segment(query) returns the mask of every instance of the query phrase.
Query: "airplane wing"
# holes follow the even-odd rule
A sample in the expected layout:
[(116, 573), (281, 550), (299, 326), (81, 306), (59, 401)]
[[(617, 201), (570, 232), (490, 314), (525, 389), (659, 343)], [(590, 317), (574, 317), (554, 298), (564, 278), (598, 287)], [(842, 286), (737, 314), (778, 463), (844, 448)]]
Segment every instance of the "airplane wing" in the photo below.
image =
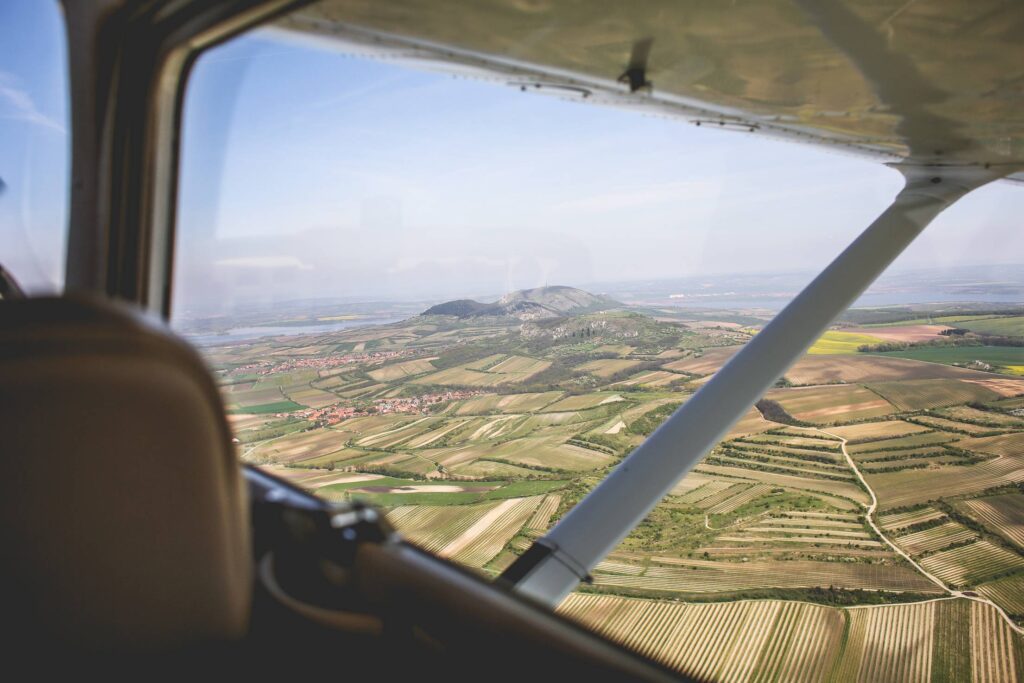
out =
[[(1014, 166), (1024, 161), (1024, 4), (1013, 0), (944, 0), (938, 3), (895, 0), (868, 3), (851, 0), (773, 0), (733, 3), (686, 0), (659, 0), (631, 3), (602, 3), (599, 13), (592, 2), (548, 2), (544, 0), (401, 0), (385, 3), (325, 0), (279, 21), (279, 26), (308, 35), (331, 38), (384, 58), (408, 61), (545, 94), (680, 118), (692, 124), (784, 138), (874, 157), (885, 162), (911, 159), (926, 164)], [(642, 71), (641, 83), (627, 76)]]

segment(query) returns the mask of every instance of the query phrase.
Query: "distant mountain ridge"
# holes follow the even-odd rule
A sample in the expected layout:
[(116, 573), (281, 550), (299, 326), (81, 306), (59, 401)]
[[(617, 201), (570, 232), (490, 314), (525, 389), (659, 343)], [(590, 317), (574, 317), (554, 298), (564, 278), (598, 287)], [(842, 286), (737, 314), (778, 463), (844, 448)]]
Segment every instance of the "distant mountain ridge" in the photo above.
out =
[(622, 304), (610, 298), (592, 294), (583, 290), (566, 286), (550, 286), (516, 291), (505, 295), (493, 303), (483, 303), (467, 299), (454, 300), (435, 305), (424, 311), (421, 315), (439, 315), (454, 316), (461, 319), (486, 316), (513, 317), (523, 320), (531, 320), (575, 315), (620, 307)]

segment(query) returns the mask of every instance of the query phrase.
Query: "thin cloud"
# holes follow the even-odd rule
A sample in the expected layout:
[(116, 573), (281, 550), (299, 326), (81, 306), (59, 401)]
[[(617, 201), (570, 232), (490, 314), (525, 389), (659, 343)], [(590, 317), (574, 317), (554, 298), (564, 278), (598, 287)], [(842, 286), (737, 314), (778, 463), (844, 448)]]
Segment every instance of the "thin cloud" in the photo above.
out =
[(578, 212), (584, 211), (597, 212), (706, 198), (716, 196), (720, 185), (716, 182), (698, 181), (684, 181), (659, 184), (637, 189), (618, 192), (605, 193), (559, 203), (552, 208), (556, 210)]
[(4, 118), (17, 120), (47, 128), (65, 135), (67, 131), (65, 127), (54, 119), (41, 112), (27, 92), (13, 85), (16, 80), (11, 74), (5, 72), (0, 72), (0, 101), (5, 101), (8, 105), (8, 111), (1, 116)]
[(258, 257), (240, 257), (218, 260), (213, 265), (220, 267), (234, 267), (268, 269), (284, 269), (313, 270), (313, 266), (302, 261), (298, 258), (293, 256), (268, 256)]

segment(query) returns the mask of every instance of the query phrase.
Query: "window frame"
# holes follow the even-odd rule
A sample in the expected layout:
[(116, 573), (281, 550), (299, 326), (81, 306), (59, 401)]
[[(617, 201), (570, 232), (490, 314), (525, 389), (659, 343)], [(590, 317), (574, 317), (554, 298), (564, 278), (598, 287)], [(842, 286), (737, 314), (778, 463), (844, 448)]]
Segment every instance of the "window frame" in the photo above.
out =
[(127, 0), (117, 3), (90, 3), (62, 0), (66, 21), (71, 97), (71, 179), (65, 291), (90, 292), (130, 301), (168, 320), (170, 314), (183, 102), (189, 74), (197, 58), (208, 49), (308, 3), (313, 0), (184, 0), (170, 5), (150, 0)]

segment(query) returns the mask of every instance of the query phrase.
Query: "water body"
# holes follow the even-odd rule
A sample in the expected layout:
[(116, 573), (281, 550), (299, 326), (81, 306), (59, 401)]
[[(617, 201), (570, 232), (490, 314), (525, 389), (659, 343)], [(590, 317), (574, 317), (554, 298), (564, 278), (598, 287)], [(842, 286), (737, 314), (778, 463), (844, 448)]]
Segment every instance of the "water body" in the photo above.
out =
[(216, 334), (184, 334), (185, 338), (192, 344), (200, 346), (208, 346), (255, 340), (260, 338), (284, 336), (305, 336), (339, 331), (348, 329), (393, 323), (405, 319), (400, 317), (391, 317), (387, 318), (366, 318), (354, 320), (328, 321), (298, 325), (241, 326), (232, 328)]

